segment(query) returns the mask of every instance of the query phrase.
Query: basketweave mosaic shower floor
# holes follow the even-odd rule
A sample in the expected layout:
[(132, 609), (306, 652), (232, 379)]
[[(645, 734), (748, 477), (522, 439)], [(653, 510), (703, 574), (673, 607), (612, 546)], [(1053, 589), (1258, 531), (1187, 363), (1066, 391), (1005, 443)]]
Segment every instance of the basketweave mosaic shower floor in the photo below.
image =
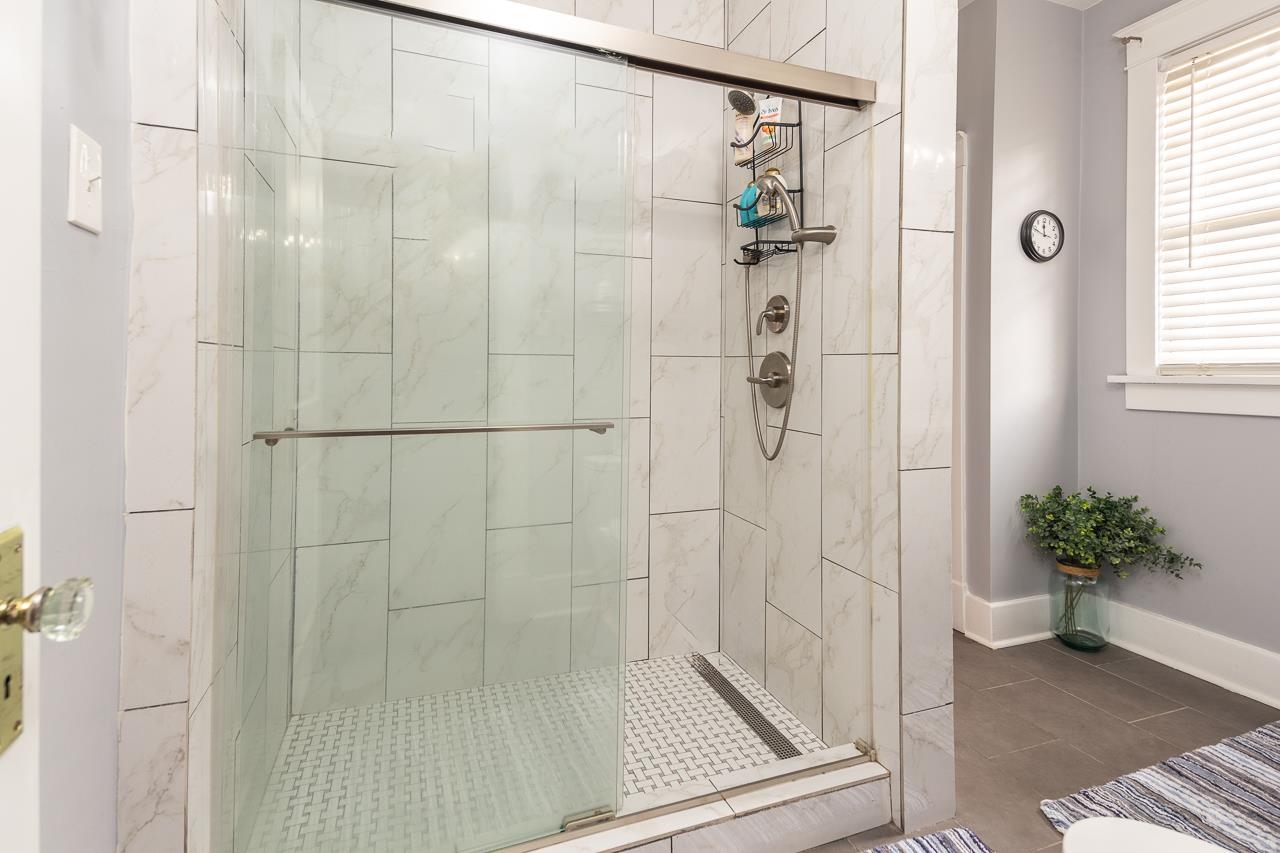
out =
[[(249, 849), (253, 853), (331, 853), (372, 850), (390, 853), (482, 849), (508, 842), (526, 825), (530, 837), (546, 833), (549, 815), (588, 810), (601, 804), (601, 793), (614, 789), (616, 724), (605, 717), (616, 715), (616, 670), (592, 670), (295, 717), (291, 720), (264, 795)], [(777, 760), (770, 749), (695, 671), (686, 655), (627, 663), (625, 695), (624, 795), (644, 794)], [(802, 753), (823, 749), (824, 743), (724, 654), (706, 656)]]

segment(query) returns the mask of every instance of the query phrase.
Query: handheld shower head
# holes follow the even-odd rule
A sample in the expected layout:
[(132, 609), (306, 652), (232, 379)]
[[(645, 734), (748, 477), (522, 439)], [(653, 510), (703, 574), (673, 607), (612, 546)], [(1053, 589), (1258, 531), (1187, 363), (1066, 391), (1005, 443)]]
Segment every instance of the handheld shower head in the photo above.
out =
[(756, 179), (756, 185), (762, 194), (777, 197), (782, 203), (792, 229), (791, 240), (796, 243), (818, 242), (825, 245), (834, 242), (838, 231), (832, 226), (803, 227), (797, 210), (783, 178), (777, 174), (767, 173)]
[(738, 89), (733, 89), (728, 92), (727, 99), (730, 105), (738, 114), (747, 116), (754, 115), (757, 111), (757, 107), (755, 99), (748, 92)]

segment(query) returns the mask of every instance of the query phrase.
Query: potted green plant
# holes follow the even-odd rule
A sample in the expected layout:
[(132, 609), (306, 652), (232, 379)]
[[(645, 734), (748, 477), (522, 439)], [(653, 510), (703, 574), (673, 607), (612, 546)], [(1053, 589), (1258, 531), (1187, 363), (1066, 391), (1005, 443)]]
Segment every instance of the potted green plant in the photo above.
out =
[(1056, 570), (1051, 576), (1052, 631), (1065, 645), (1085, 651), (1097, 651), (1108, 645), (1109, 623), (1106, 585), (1101, 582), (1104, 568), (1120, 580), (1131, 575), (1130, 568), (1138, 565), (1182, 579), (1185, 570), (1202, 568), (1199, 562), (1160, 541), (1166, 532), (1147, 507), (1139, 505), (1137, 496), (1117, 497), (1110, 493), (1100, 496), (1094, 488), (1068, 494), (1059, 485), (1043, 496), (1023, 495), (1018, 504), (1027, 524), (1027, 536), (1035, 547), (1053, 556)]

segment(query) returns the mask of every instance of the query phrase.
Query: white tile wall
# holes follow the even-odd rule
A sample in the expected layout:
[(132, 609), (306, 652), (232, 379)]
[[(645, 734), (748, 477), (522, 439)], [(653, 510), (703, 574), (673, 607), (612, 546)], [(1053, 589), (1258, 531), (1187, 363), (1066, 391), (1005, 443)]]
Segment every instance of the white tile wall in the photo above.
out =
[(904, 787), (903, 826), (908, 833), (954, 816), (956, 807), (953, 705), (946, 706), (903, 716), (903, 731), (902, 776)]
[(658, 197), (715, 203), (723, 202), (723, 156), (722, 119), (725, 101), (722, 87), (673, 77), (657, 76), (654, 81), (653, 112), (653, 194)]
[(295, 597), (293, 672), (293, 714), (382, 702), (386, 696), (388, 543), (384, 540), (298, 549)]
[(902, 472), (901, 481), (902, 529), (901, 579), (903, 600), (911, 603), (902, 612), (902, 631), (913, 640), (902, 648), (902, 712), (909, 714), (949, 703), (953, 700), (953, 678), (951, 614), (951, 470), (943, 468)]
[(520, 680), (567, 671), (570, 663), (570, 634), (572, 525), (562, 524), (489, 531), (486, 565), (487, 576), (484, 657), (484, 679), (486, 684)]
[(625, 603), (622, 598), (626, 581), (614, 581), (574, 587), (572, 593), (570, 668), (575, 671), (618, 666), (620, 661), (625, 660), (625, 638), (620, 629)]
[(827, 146), (831, 147), (901, 111), (904, 19), (903, 0), (879, 0), (873, 3), (855, 3), (844, 0), (827, 0), (828, 54), (827, 70), (871, 79), (877, 81), (877, 102), (862, 113), (827, 108)]
[(123, 600), (123, 625), (121, 641), (121, 679), (120, 708), (125, 709), (141, 708), (185, 701), (188, 695), (192, 561), (192, 513), (188, 511), (129, 514), (126, 518)]
[(129, 711), (121, 715), (119, 738), (118, 820), (116, 849), (121, 853), (164, 853), (183, 849), (185, 828), (187, 738), (187, 704), (181, 703)]
[[(771, 0), (771, 15), (770, 58), (784, 62), (819, 34), (826, 27), (826, 0)], [(824, 57), (819, 56), (817, 66), (821, 69)]]
[(765, 688), (813, 731), (820, 731), (822, 724), (823, 655), (821, 638), (771, 604), (766, 608), (765, 627), (766, 647)]
[(373, 437), (369, 438), (329, 438), (309, 440), (298, 444), (297, 505), (297, 546), (304, 546), (387, 539), (390, 492), (390, 439)]
[(755, 389), (745, 381), (749, 371), (747, 357), (727, 357), (722, 359), (723, 431), (723, 453), (724, 509), (759, 527), (765, 527), (765, 460), (759, 449), (756, 429), (751, 425), (752, 412), (751, 395)]
[(946, 467), (951, 465), (952, 377), (952, 300), (954, 235), (946, 233), (903, 231), (902, 331), (901, 464), (902, 469)]
[(712, 510), (697, 512), (682, 512), (652, 516), (650, 536), (650, 578), (649, 651), (651, 657), (714, 651), (718, 648), (719, 614), (719, 570), (720, 512)]
[[(822, 613), (821, 560), (821, 437), (805, 433), (789, 432), (779, 458), (769, 464), (767, 475), (766, 554), (768, 601), (817, 636), (821, 630)], [(770, 429), (767, 439), (771, 448), (776, 443), (778, 431)]]
[(713, 509), (719, 506), (720, 485), (720, 407), (719, 403), (720, 363), (718, 358), (672, 358), (655, 356), (652, 361), (653, 390), (650, 457), (650, 512), (661, 513)]
[(654, 203), (654, 238), (655, 255), (652, 267), (652, 353), (656, 356), (719, 356), (721, 352), (720, 336), (721, 224), (722, 209), (721, 205), (655, 198)]
[(387, 640), (387, 700), (445, 692), (480, 686), (483, 682), (484, 601), (462, 601), (455, 603), (390, 611)]
[[(192, 130), (196, 128), (197, 34), (198, 4), (194, 2), (173, 2), (169, 0), (129, 0), (132, 121), (137, 123)], [(186, 199), (193, 199), (193, 193), (188, 193)]]
[(133, 136), (132, 179), (134, 230), (131, 253), (130, 308), (126, 387), (127, 401), (126, 453), (130, 461), (127, 471), (125, 503), (127, 511), (149, 511), (192, 507), (194, 502), (195, 358), (197, 269), (197, 141), (194, 132), (134, 125)]
[(653, 0), (654, 33), (722, 48), (725, 44), (724, 21), (724, 0)]
[(388, 427), (391, 420), (391, 355), (379, 353), (322, 353), (304, 352), (299, 355), (299, 393), (298, 404), (300, 429), (350, 429)]
[(765, 530), (726, 511), (723, 516), (723, 538), (720, 569), (720, 649), (759, 682), (765, 682)]
[(903, 227), (936, 231), (954, 231), (955, 211), (955, 158), (957, 31), (958, 21), (956, 0), (909, 0), (906, 4), (905, 27), (903, 134)]
[(829, 744), (851, 743), (871, 731), (871, 702), (873, 691), (870, 648), (871, 644), (872, 585), (869, 580), (829, 561), (823, 561), (822, 690), (822, 739)]

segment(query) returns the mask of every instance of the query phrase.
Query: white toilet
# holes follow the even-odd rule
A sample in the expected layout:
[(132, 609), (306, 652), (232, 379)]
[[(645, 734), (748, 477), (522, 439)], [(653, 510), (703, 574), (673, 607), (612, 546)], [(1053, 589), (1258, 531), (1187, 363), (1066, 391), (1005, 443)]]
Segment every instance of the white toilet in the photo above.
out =
[(1224, 848), (1151, 824), (1121, 818), (1102, 817), (1084, 819), (1070, 826), (1064, 837), (1062, 847), (1063, 853), (1156, 853), (1219, 853)]

